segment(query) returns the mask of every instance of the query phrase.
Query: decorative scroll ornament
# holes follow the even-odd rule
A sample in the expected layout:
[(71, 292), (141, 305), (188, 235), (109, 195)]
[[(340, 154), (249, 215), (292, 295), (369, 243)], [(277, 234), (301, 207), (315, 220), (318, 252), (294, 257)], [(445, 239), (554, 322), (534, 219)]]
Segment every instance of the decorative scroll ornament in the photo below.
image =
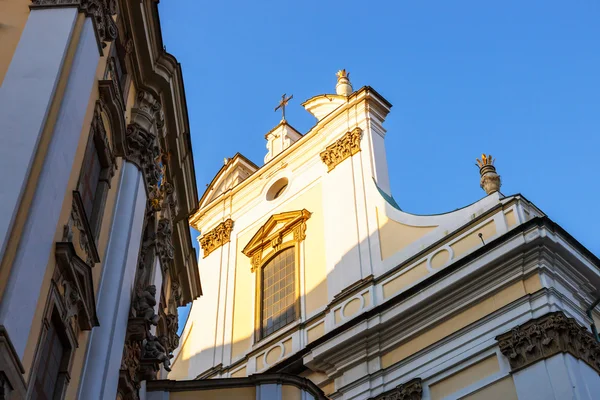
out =
[[(273, 254), (277, 252), (291, 242), (288, 238), (284, 244), (284, 240), (291, 232), (293, 244), (298, 244), (306, 238), (306, 221), (310, 218), (311, 214), (307, 209), (286, 212), (273, 215), (261, 226), (241, 252), (251, 259), (251, 271), (253, 272), (261, 266), (263, 259), (267, 259)], [(262, 254), (269, 251), (271, 252), (266, 254)]]
[(126, 137), (127, 159), (138, 166), (142, 171), (147, 188), (154, 186), (158, 186), (161, 178), (162, 171), (156, 160), (159, 155), (159, 150), (155, 135), (146, 130), (140, 125), (134, 123), (127, 126)]
[(320, 153), (321, 158), (328, 168), (328, 172), (332, 171), (334, 168), (346, 159), (356, 154), (361, 151), (360, 144), (362, 134), (362, 130), (358, 127), (353, 130), (348, 132), (332, 144), (326, 147), (324, 151)]
[(69, 7), (78, 7), (79, 11), (92, 18), (98, 42), (101, 48), (107, 47), (105, 42), (110, 42), (116, 39), (118, 35), (118, 31), (117, 26), (112, 16), (117, 15), (117, 9), (116, 0), (32, 0), (33, 6), (38, 7), (48, 7), (52, 6)]
[(168, 353), (172, 354), (175, 349), (179, 346), (179, 342), (180, 338), (177, 333), (178, 329), (178, 316), (175, 314), (168, 314), (165, 316), (166, 328), (166, 333), (160, 337), (161, 342), (163, 342)]
[(422, 400), (422, 383), (421, 378), (416, 378), (404, 384), (400, 385), (393, 389), (383, 393), (369, 400)]
[(476, 160), (477, 165), (480, 169), (480, 186), (488, 195), (492, 193), (500, 190), (501, 184), (501, 177), (496, 173), (496, 169), (494, 165), (495, 159), (490, 155), (481, 154), (481, 159)]
[(205, 258), (212, 252), (230, 241), (230, 237), (233, 227), (234, 221), (230, 219), (227, 219), (212, 230), (205, 234), (200, 240), (200, 244), (204, 252), (203, 257)]
[(126, 342), (124, 348), (120, 369), (126, 371), (130, 381), (136, 383), (139, 389), (139, 381), (137, 378), (137, 373), (139, 369), (140, 364), (141, 352), (141, 347), (140, 342), (133, 341), (131, 342)]
[(75, 284), (68, 280), (63, 278), (62, 283), (63, 294), (62, 295), (63, 299), (63, 303), (65, 307), (65, 312), (63, 318), (63, 320), (66, 324), (74, 326), (73, 322), (72, 320), (77, 318), (82, 300), (80, 295)]
[(586, 328), (582, 327), (572, 318), (567, 318), (563, 312), (553, 312), (536, 319), (527, 322), (495, 338), (499, 343), (500, 350), (508, 359), (513, 372), (559, 353), (568, 353), (581, 360), (600, 373), (600, 345)]
[(172, 243), (172, 227), (170, 219), (163, 218), (158, 221), (158, 225), (156, 233), (156, 243), (157, 253), (160, 259), (163, 270), (167, 270), (174, 259), (175, 251), (174, 247)]
[(138, 291), (134, 300), (133, 306), (136, 312), (136, 316), (142, 318), (149, 323), (153, 325), (158, 325), (159, 316), (154, 312), (154, 308), (157, 304), (156, 297), (156, 285), (151, 285), (147, 287)]

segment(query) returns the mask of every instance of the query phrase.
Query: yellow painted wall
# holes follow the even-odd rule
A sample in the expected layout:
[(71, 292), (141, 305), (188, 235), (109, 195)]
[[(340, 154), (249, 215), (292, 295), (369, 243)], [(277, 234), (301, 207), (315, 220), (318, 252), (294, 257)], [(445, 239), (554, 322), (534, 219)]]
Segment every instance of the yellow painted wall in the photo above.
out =
[(231, 377), (246, 377), (247, 375), (247, 368), (245, 367), (238, 370), (231, 374)]
[(240, 235), (237, 240), (237, 249), (234, 297), (233, 326), (232, 351), (232, 359), (235, 359), (249, 350), (252, 344), (251, 338), (254, 328), (254, 314), (255, 294), (253, 289), (255, 285), (255, 275), (251, 271), (251, 266), (250, 259), (240, 252), (256, 232), (248, 231), (244, 235)]
[(484, 240), (486, 243), (488, 239), (496, 235), (496, 226), (494, 220), (491, 220), (485, 224), (468, 235), (462, 238), (451, 245), (451, 247), (454, 253), (454, 259), (468, 252), (477, 247), (482, 245), (481, 238), (478, 236), (480, 232)]
[(427, 347), (433, 344), (447, 336), (465, 327), (512, 302), (532, 292), (528, 291), (536, 287), (535, 276), (523, 281), (519, 281), (488, 297), (480, 301), (475, 305), (457, 314), (434, 327), (426, 331), (390, 350), (383, 355), (381, 361), (382, 367), (386, 368)]
[(472, 394), (465, 396), (460, 400), (519, 400), (517, 395), (516, 390), (512, 376), (508, 376), (495, 382)]
[[(296, 210), (306, 209), (312, 213), (307, 222), (304, 257), (305, 272), (306, 308), (308, 314), (327, 304), (327, 288), (325, 260), (325, 251), (321, 185), (317, 184), (313, 187), (295, 199), (274, 210), (273, 214)], [(248, 351), (252, 344), (252, 334), (255, 327), (254, 316), (254, 309), (256, 302), (254, 290), (256, 275), (252, 273), (250, 259), (241, 252), (257, 231), (249, 230), (242, 235), (238, 236), (236, 244), (237, 249), (234, 300), (232, 358), (235, 359)]]
[(470, 366), (430, 386), (430, 392), (431, 400), (440, 400), (447, 396), (452, 394), (481, 380), (500, 371), (499, 363), (496, 355), (495, 354)]
[(282, 385), (282, 397), (280, 398), (287, 400), (302, 400), (302, 393), (301, 389), (295, 386), (289, 385)]
[(194, 354), (193, 353), (190, 345), (193, 340), (189, 340), (193, 337), (193, 332), (195, 327), (192, 321), (192, 324), (189, 329), (189, 332), (184, 339), (183, 343), (180, 344), (181, 348), (177, 356), (172, 362), (172, 371), (168, 375), (168, 379), (175, 380), (183, 380), (188, 379), (188, 373), (190, 364), (190, 360)]
[(383, 286), (383, 293), (385, 300), (397, 293), (404, 288), (428, 275), (429, 271), (426, 266), (426, 262), (425, 260), (399, 276), (387, 282)]
[(324, 321), (310, 327), (307, 331), (307, 335), (308, 343), (310, 343), (322, 336), (324, 335), (325, 331), (325, 325)]
[(29, 10), (30, 0), (0, 0), (0, 86), (2, 82), (7, 71), (16, 49), (29, 14)]
[(435, 229), (438, 226), (412, 226), (403, 224), (392, 220), (387, 217), (382, 209), (376, 208), (378, 224), (382, 260), (385, 260), (410, 244), (416, 241)]
[(517, 224), (515, 212), (511, 209), (505, 215), (507, 227), (510, 228), (516, 225)]
[(306, 238), (304, 242), (304, 254), (306, 302), (306, 311), (308, 316), (321, 307), (327, 305), (327, 282), (325, 252), (324, 223), (322, 201), (322, 189), (321, 184), (317, 184), (297, 198), (289, 202), (284, 204), (281, 210), (278, 210), (274, 213), (305, 209), (312, 213), (310, 218), (307, 222)]
[(230, 400), (241, 400), (256, 399), (256, 387), (245, 387), (243, 388), (231, 388), (225, 389), (203, 390), (180, 392), (173, 392), (169, 393), (169, 400), (196, 400), (200, 399), (205, 400), (221, 400), (225, 399)]

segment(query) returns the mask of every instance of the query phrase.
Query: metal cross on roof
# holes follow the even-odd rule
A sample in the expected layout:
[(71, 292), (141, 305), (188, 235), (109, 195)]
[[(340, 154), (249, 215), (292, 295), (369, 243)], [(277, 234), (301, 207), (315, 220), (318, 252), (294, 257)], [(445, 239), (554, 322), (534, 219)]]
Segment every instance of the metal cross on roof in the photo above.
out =
[(285, 115), (285, 108), (290, 100), (293, 98), (293, 95), (290, 95), (287, 99), (285, 92), (282, 96), (281, 100), (278, 105), (275, 109), (274, 111), (276, 111), (281, 108), (282, 110), (282, 121), (284, 121), (286, 120)]

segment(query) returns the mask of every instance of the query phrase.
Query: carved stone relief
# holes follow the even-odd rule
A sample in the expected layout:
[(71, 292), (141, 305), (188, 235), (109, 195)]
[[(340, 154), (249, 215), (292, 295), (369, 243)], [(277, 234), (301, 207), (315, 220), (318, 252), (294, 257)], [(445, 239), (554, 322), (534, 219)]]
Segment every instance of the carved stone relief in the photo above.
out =
[(553, 312), (536, 319), (531, 320), (520, 326), (515, 327), (511, 331), (496, 337), (500, 350), (508, 359), (513, 372), (559, 353), (567, 353), (581, 360), (600, 373), (600, 345), (586, 328), (582, 327), (572, 318), (567, 318), (563, 312)]
[(421, 378), (415, 378), (408, 382), (400, 385), (393, 389), (383, 393), (375, 397), (369, 400), (422, 400), (422, 383)]
[(172, 224), (170, 220), (164, 218), (159, 220), (156, 235), (156, 243), (157, 253), (160, 258), (160, 260), (163, 270), (167, 270), (174, 259), (175, 250), (172, 241)]
[(223, 245), (229, 242), (234, 223), (232, 219), (227, 219), (212, 230), (203, 235), (200, 240), (200, 244), (203, 250), (203, 257), (205, 258), (212, 252)]
[(159, 317), (154, 311), (154, 307), (156, 306), (157, 302), (155, 298), (156, 296), (156, 285), (151, 285), (147, 287), (138, 291), (135, 298), (133, 303), (133, 307), (136, 313), (136, 317), (142, 318), (151, 324), (157, 326)]
[(332, 144), (326, 147), (324, 151), (320, 153), (321, 158), (328, 168), (328, 172), (332, 171), (334, 168), (346, 159), (360, 152), (360, 143), (362, 135), (362, 130), (358, 127), (353, 130), (348, 132), (343, 136)]

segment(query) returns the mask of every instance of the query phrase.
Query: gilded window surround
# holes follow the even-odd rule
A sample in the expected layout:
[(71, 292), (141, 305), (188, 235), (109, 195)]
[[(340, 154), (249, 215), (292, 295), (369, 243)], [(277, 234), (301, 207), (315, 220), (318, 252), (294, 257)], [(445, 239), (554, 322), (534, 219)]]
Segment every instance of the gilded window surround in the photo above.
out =
[(301, 210), (293, 211), (273, 215), (267, 221), (256, 233), (242, 251), (242, 253), (251, 259), (252, 272), (264, 264), (263, 260), (268, 260), (276, 253), (285, 248), (286, 243), (283, 243), (283, 239), (289, 232), (293, 232), (292, 244), (301, 243), (306, 237), (306, 221), (310, 218), (311, 213), (305, 209)]
[[(300, 317), (300, 263), (301, 259), (300, 244), (306, 237), (306, 222), (312, 214), (305, 209), (274, 214), (263, 224), (241, 252), (251, 259), (251, 271), (254, 272), (258, 270), (262, 272), (262, 268), (274, 257), (280, 252), (293, 247), (295, 251), (295, 301), (296, 317)], [(262, 273), (256, 273), (255, 278), (255, 317), (254, 340), (255, 344), (266, 338), (261, 335), (262, 327)], [(284, 242), (284, 238), (291, 233), (292, 237)], [(279, 330), (270, 335), (276, 335)]]
[(328, 172), (330, 172), (338, 165), (347, 159), (361, 151), (360, 144), (363, 132), (361, 128), (357, 127), (351, 131), (349, 131), (331, 145), (327, 146), (325, 150), (319, 154), (322, 160), (328, 167)]
[(233, 229), (234, 221), (229, 218), (218, 225), (213, 229), (202, 236), (199, 241), (201, 247), (203, 251), (203, 258), (205, 258), (211, 253), (215, 250), (224, 245), (230, 242), (231, 233)]

